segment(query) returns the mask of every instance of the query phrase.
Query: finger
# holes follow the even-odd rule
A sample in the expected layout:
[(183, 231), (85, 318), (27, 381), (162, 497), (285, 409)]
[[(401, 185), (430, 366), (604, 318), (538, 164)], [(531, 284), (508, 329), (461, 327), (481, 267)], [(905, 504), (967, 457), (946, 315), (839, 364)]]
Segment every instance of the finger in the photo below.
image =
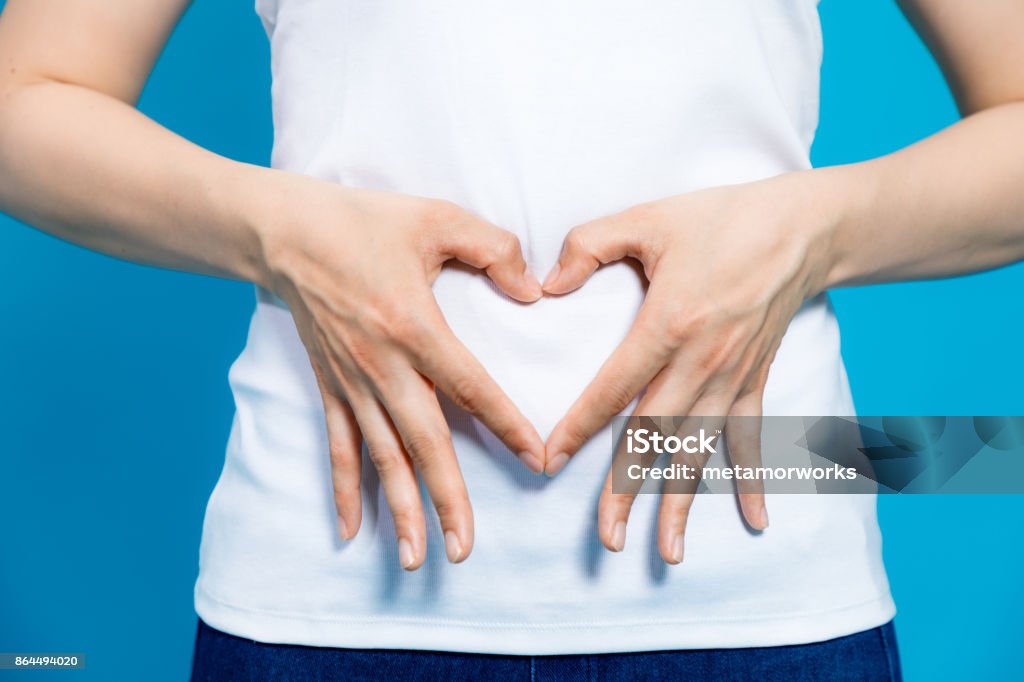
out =
[[(672, 457), (673, 464), (686, 464), (695, 475), (691, 478), (666, 481), (663, 487), (659, 510), (658, 531), (658, 548), (663, 560), (670, 564), (678, 564), (683, 562), (687, 524), (705, 466), (712, 453), (699, 448), (695, 451), (681, 451)], [(683, 415), (682, 419), (674, 420), (678, 425), (673, 434), (681, 439), (696, 438), (695, 442), (702, 442), (707, 435), (719, 433), (724, 420), (721, 416), (728, 409), (729, 397), (708, 391), (690, 406), (686, 388), (677, 385), (686, 379), (686, 373), (681, 371), (672, 375), (672, 380), (666, 382), (660, 394), (654, 397), (654, 401), (667, 401), (668, 406), (681, 390), (684, 395), (683, 404), (671, 409), (679, 410), (673, 415)], [(667, 424), (666, 429), (673, 430)]]
[(334, 498), (337, 516), (339, 534), (345, 541), (354, 538), (361, 524), (361, 496), (360, 489), (362, 436), (352, 411), (342, 398), (325, 381), (321, 371), (317, 369), (316, 374), (324, 406), (329, 448)]
[(450, 223), (443, 232), (439, 247), (443, 256), (456, 259), (471, 266), (485, 271), (500, 289), (514, 299), (525, 302), (537, 301), (544, 293), (535, 275), (530, 272), (523, 256), (520, 242), (515, 235), (488, 222), (468, 212), (462, 211), (458, 218)]
[[(599, 504), (599, 534), (604, 545), (614, 551), (620, 551), (624, 541), (631, 508), (642, 483), (621, 475), (625, 467), (632, 463), (652, 464), (659, 458), (655, 455), (641, 457), (626, 454), (624, 441), (617, 444), (613, 469), (607, 479)], [(644, 397), (638, 404), (627, 423), (627, 428), (645, 428), (667, 435), (675, 435), (675, 422), (660, 420), (655, 417), (686, 414), (699, 386), (690, 386), (688, 375), (683, 369), (675, 366), (664, 368), (651, 383)], [(696, 482), (691, 489), (684, 487), (668, 491), (678, 496), (676, 502), (684, 502), (682, 494), (696, 489)], [(613, 487), (616, 469), (620, 473), (619, 480), (624, 483), (617, 492)], [(659, 549), (669, 546), (674, 549), (674, 539), (666, 543), (659, 534)], [(679, 461), (676, 455), (672, 463), (694, 465), (689, 461)], [(672, 556), (672, 551), (662, 551), (663, 558)], [(680, 532), (686, 528), (684, 516)], [(687, 481), (679, 481), (678, 485), (687, 486)]]
[[(733, 465), (752, 469), (761, 466), (761, 437), (763, 389), (759, 388), (747, 393), (739, 398), (733, 406), (726, 422), (725, 430), (730, 460)], [(750, 479), (740, 478), (736, 482), (740, 506), (744, 517), (749, 525), (756, 530), (764, 530), (769, 524), (765, 500), (763, 480), (756, 478)]]
[(613, 417), (622, 412), (665, 365), (669, 356), (669, 350), (648, 327), (644, 320), (645, 314), (643, 308), (636, 321), (621, 344), (603, 365), (596, 376), (553, 430), (547, 441), (545, 474), (553, 476), (562, 470), (579, 448)]
[(408, 349), (418, 370), (435, 383), (438, 389), (452, 400), (455, 405), (477, 418), (534, 473), (542, 473), (544, 460), (544, 444), (536, 430), (473, 355), (457, 338), (448, 326), (438, 308), (429, 332), (420, 335), (419, 344)]
[(665, 562), (673, 565), (681, 563), (684, 557), (685, 539), (686, 528), (690, 511), (695, 497), (693, 492), (663, 492), (659, 509), (658, 526), (658, 547), (660, 555)]
[[(661, 433), (684, 439), (692, 436), (701, 439), (701, 430), (714, 432), (715, 425), (705, 418), (716, 411), (714, 400), (704, 394), (705, 387), (695, 371), (678, 360), (663, 371), (651, 385), (637, 409), (637, 413), (662, 416)], [(657, 539), (659, 553), (665, 562), (674, 565), (683, 562), (686, 530), (689, 515), (700, 481), (700, 477), (708, 455), (681, 450), (671, 456), (671, 464), (686, 467), (692, 477), (671, 480), (663, 483), (659, 508)]]
[(544, 281), (543, 286), (545, 292), (558, 295), (567, 293), (581, 287), (600, 265), (632, 257), (643, 261), (645, 253), (644, 231), (637, 229), (638, 223), (634, 217), (638, 213), (636, 209), (574, 227), (566, 236), (559, 259)]
[(625, 545), (628, 520), (632, 504), (637, 494), (615, 493), (613, 487), (613, 472), (609, 471), (599, 500), (598, 511), (598, 531), (600, 540), (606, 549), (615, 552), (621, 552)]
[[(698, 443), (703, 440), (704, 433), (716, 434), (724, 417), (716, 419), (718, 414), (723, 414), (731, 401), (727, 396), (710, 392), (695, 367), (691, 367), (678, 358), (655, 377), (635, 410), (635, 414), (662, 418), (657, 421), (647, 420), (663, 435), (685, 439), (693, 436)], [(687, 521), (700, 481), (700, 474), (710, 454), (699, 450), (695, 452), (681, 450), (671, 456), (671, 462), (679, 471), (682, 466), (687, 466), (691, 477), (666, 480), (662, 486), (659, 510), (657, 542), (660, 555), (668, 564), (677, 564), (683, 561)], [(629, 510), (624, 504), (618, 508)]]
[(433, 389), (425, 379), (410, 367), (404, 373), (398, 368), (386, 386), (381, 388), (383, 401), (408, 453), (425, 484), (438, 515), (444, 537), (446, 553), (450, 562), (458, 563), (464, 560), (472, 550), (474, 536), (472, 511), (466, 488), (451, 441), (451, 435)]
[(384, 408), (367, 387), (356, 384), (353, 390), (348, 392), (350, 403), (366, 443), (369, 456), (378, 472), (384, 494), (393, 518), (397, 540), (399, 561), (403, 568), (410, 571), (419, 568), (425, 559), (426, 529), (421, 497), (412, 463), (406, 454), (400, 439)]

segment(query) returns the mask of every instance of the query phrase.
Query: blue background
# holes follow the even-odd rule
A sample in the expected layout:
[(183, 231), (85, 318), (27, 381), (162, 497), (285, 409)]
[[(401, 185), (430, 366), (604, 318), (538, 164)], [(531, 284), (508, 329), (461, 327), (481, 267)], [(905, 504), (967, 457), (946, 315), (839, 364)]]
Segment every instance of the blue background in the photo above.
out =
[[(191, 598), (203, 510), (222, 464), (232, 407), (226, 381), (227, 368), (241, 348), (253, 299), (248, 285), (133, 266), (68, 245), (0, 217), (0, 651), (55, 650), (86, 652), (90, 664), (84, 673), (62, 673), (60, 679), (184, 679), (188, 673), (195, 622)], [(950, 281), (865, 288), (834, 293), (855, 395), (861, 414), (1024, 414), (1021, 304), (1024, 269), (1019, 266)], [(1024, 604), (1024, 550), (1018, 540), (1024, 497), (890, 497), (880, 500), (887, 563), (900, 613), (896, 621), (908, 679), (1007, 678), (1018, 669), (1023, 629), (1018, 614)], [(825, 36), (822, 124), (813, 155), (817, 165), (856, 161), (897, 149), (955, 121), (955, 107), (931, 58), (891, 2), (826, 0), (821, 6)], [(157, 67), (140, 105), (147, 114), (195, 142), (236, 159), (266, 164), (272, 142), (267, 41), (249, 3), (200, 0), (189, 10)]]

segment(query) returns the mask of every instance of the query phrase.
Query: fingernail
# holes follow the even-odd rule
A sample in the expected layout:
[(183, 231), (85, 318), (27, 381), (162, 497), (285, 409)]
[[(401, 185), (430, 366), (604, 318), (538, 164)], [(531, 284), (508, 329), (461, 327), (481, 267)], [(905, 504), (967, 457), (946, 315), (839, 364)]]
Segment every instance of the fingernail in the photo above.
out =
[(623, 521), (619, 521), (614, 526), (612, 535), (611, 544), (614, 551), (619, 552), (623, 551), (626, 538), (626, 523)]
[(528, 286), (531, 290), (531, 294), (537, 298), (541, 297), (543, 294), (543, 288), (540, 282), (534, 274), (528, 271), (527, 271), (525, 275)]
[(759, 527), (762, 531), (767, 528), (769, 524), (769, 521), (767, 512), (766, 507), (762, 506), (759, 513)]
[(672, 545), (671, 554), (672, 562), (676, 564), (681, 563), (683, 559), (683, 535), (679, 534), (675, 538)]
[(462, 546), (457, 535), (454, 531), (449, 530), (444, 533), (446, 552), (448, 560), (452, 563), (458, 563), (462, 557)]
[(557, 453), (545, 466), (544, 471), (547, 476), (552, 477), (559, 473), (566, 465), (571, 457), (566, 453)]
[(399, 559), (402, 567), (407, 570), (413, 566), (415, 562), (415, 558), (412, 545), (406, 538), (400, 538), (398, 542)]
[(347, 541), (349, 539), (348, 530), (347, 524), (343, 516), (338, 515), (338, 527), (340, 535), (342, 539)]
[(558, 278), (561, 270), (560, 264), (556, 263), (545, 279), (543, 284), (543, 288), (547, 289), (553, 285)]
[(541, 459), (533, 453), (528, 451), (524, 451), (519, 454), (520, 459), (527, 467), (531, 471), (536, 474), (542, 474), (544, 471), (544, 465)]

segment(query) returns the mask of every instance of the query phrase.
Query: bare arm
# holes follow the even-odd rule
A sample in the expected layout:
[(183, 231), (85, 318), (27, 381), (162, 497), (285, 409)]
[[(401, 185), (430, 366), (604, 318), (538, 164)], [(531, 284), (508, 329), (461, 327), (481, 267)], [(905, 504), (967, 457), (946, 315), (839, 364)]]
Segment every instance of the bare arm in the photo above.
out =
[(356, 190), (294, 174), (237, 163), (196, 147), (141, 115), (132, 107), (164, 42), (187, 4), (182, 0), (10, 0), (0, 20), (0, 208), (51, 233), (90, 248), (135, 261), (253, 281), (273, 291), (289, 305), (318, 381), (324, 405), (340, 535), (352, 539), (361, 523), (360, 489), (361, 443), (365, 441), (394, 517), (401, 565), (415, 570), (426, 557), (426, 522), (416, 476), (421, 474), (438, 512), (450, 561), (465, 560), (473, 546), (473, 513), (434, 386), (478, 418), (535, 471), (542, 469), (543, 447), (539, 435), (447, 326), (429, 287), (445, 261), (455, 258), (485, 271), (509, 295), (528, 302), (541, 296), (540, 285), (527, 271), (516, 237), (445, 201), (380, 192)]
[(902, 0), (904, 10), (936, 55), (965, 118), (947, 129), (901, 151), (871, 161), (817, 172), (823, 191), (836, 217), (830, 238), (831, 263), (822, 286), (842, 285), (955, 275), (996, 267), (1024, 259), (1024, 36), (1024, 4), (1013, 0), (962, 2), (956, 0)]
[(263, 282), (260, 225), (248, 217), (259, 202), (254, 189), (263, 170), (230, 161), (191, 144), (140, 114), (133, 106), (161, 48), (188, 3), (184, 0), (92, 2), (88, 0), (11, 0), (0, 18), (0, 204), (6, 211), (57, 236), (115, 256), (168, 267)]

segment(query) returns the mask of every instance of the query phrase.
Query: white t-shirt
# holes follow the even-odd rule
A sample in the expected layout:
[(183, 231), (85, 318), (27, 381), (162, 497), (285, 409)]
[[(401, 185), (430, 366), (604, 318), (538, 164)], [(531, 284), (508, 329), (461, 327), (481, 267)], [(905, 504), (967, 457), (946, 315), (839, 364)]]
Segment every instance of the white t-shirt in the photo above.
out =
[[(260, 291), (246, 347), (229, 374), (237, 406), (224, 471), (207, 508), (196, 597), (198, 614), (216, 628), (261, 641), (342, 647), (429, 649), (518, 654), (550, 654), (793, 644), (828, 639), (883, 624), (895, 613), (883, 567), (874, 496), (800, 495), (770, 497), (771, 527), (761, 535), (747, 531), (731, 495), (703, 495), (697, 500), (689, 520), (685, 563), (664, 565), (653, 542), (658, 496), (642, 495), (633, 509), (625, 552), (613, 555), (599, 546), (595, 504), (610, 462), (611, 435), (599, 434), (552, 480), (533, 475), (475, 420), (446, 407), (476, 519), (476, 549), (463, 565), (449, 565), (433, 513), (426, 564), (414, 574), (400, 569), (390, 514), (369, 463), (365, 464), (363, 528), (347, 545), (336, 534), (322, 407), (309, 362), (287, 309)], [(533, 271), (543, 276), (555, 262), (564, 236), (572, 226), (646, 201), (805, 168), (817, 120), (820, 31), (815, 0), (257, 0), (273, 48), (274, 166), (345, 184), (450, 200), (517, 234)], [(642, 284), (632, 266), (602, 268), (578, 293), (525, 306), (507, 300), (480, 273), (447, 269), (436, 282), (435, 293), (453, 329), (545, 437), (626, 333), (642, 301)], [(765, 401), (767, 415), (853, 414), (834, 315), (824, 296), (805, 304), (792, 323), (771, 370)]]

